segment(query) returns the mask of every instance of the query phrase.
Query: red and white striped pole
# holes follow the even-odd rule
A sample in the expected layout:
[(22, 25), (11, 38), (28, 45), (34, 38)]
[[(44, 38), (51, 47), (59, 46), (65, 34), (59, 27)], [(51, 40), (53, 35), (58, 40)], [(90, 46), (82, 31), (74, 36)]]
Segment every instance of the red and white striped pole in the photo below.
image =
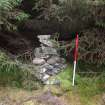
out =
[(76, 71), (76, 67), (78, 55), (78, 49), (79, 41), (79, 37), (77, 33), (76, 35), (75, 44), (74, 57), (74, 63), (73, 76), (73, 82), (72, 84), (74, 87), (75, 83), (75, 79)]

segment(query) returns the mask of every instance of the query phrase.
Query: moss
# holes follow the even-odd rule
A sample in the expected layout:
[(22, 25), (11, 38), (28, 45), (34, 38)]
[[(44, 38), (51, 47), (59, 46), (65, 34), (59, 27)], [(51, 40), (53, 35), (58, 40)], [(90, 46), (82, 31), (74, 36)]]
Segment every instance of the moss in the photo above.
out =
[(57, 78), (60, 82), (60, 85), (63, 90), (66, 91), (70, 91), (72, 87), (72, 67), (69, 65), (65, 70), (56, 76), (56, 80)]

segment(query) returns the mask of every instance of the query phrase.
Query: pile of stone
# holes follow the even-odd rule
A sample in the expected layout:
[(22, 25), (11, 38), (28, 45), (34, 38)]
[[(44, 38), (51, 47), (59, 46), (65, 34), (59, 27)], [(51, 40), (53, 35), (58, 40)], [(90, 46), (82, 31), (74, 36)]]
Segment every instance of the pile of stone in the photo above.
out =
[(35, 54), (35, 58), (33, 60), (33, 64), (35, 64), (38, 71), (40, 75), (41, 76), (36, 77), (39, 79), (45, 83), (46, 83), (46, 82), (49, 78), (49, 77), (57, 74), (66, 68), (66, 64), (65, 59), (60, 57), (61, 56), (57, 53), (57, 49), (55, 48), (54, 47), (52, 41), (50, 39), (50, 35), (41, 35), (37, 37), (40, 39), (41, 45), (40, 47), (36, 48), (34, 54)]

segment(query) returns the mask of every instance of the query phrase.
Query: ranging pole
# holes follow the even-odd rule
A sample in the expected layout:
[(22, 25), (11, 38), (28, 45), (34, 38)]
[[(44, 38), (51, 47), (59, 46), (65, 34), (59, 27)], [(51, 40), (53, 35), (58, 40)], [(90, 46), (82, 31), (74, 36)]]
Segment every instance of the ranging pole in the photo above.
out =
[(78, 34), (76, 34), (75, 45), (74, 58), (74, 63), (73, 76), (73, 81), (72, 85), (74, 86), (75, 85), (75, 81), (76, 69), (77, 60), (78, 54), (78, 50), (79, 38)]

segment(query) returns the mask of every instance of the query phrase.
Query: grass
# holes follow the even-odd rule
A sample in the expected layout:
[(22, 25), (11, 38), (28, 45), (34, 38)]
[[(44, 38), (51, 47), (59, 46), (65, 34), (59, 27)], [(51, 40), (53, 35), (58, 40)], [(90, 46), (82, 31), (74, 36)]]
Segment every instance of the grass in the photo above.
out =
[(65, 91), (67, 91), (71, 90), (72, 86), (72, 69), (69, 65), (65, 70), (56, 76), (56, 79), (60, 80), (61, 84), (61, 88)]
[[(79, 97), (80, 100), (83, 105), (92, 105), (91, 103), (91, 99), (95, 96), (104, 92), (105, 92), (105, 73), (104, 73), (99, 76), (92, 77), (86, 76), (80, 76), (80, 75), (76, 73), (75, 87), (72, 86), (72, 75), (73, 67), (71, 65), (67, 65), (69, 66), (62, 72), (58, 74), (59, 75), (53, 77), (53, 78), (60, 80), (60, 88), (56, 89), (56, 88), (53, 89), (56, 94), (58, 95), (62, 95), (62, 92), (66, 94), (68, 98), (72, 96), (73, 97)], [(31, 70), (30, 69), (26, 67), (27, 68), (22, 68), (25, 70), (21, 70), (21, 69), (17, 63), (13, 61), (9, 58), (8, 57), (5, 53), (1, 52), (0, 53), (0, 85), (7, 85), (12, 86), (25, 88), (30, 90), (35, 89), (39, 89), (40, 86), (39, 85), (38, 81), (33, 79), (32, 75), (28, 74), (27, 69)], [(23, 84), (24, 81), (24, 86)]]
[(17, 64), (15, 63), (17, 62), (12, 61), (4, 52), (0, 51), (0, 85), (4, 86), (9, 85), (14, 85), (18, 87), (20, 87), (21, 83), (21, 75), (22, 77), (21, 72)]
[(4, 52), (0, 51), (0, 84), (1, 88), (3, 86), (9, 86), (21, 88), (28, 89), (28, 90), (37, 89), (41, 86), (40, 85), (39, 81), (37, 81), (34, 75), (34, 74), (31, 73), (31, 69), (34, 69), (35, 72), (35, 68), (30, 67), (26, 66), (23, 65), (25, 64), (20, 64), (9, 58)]
[(70, 64), (65, 70), (56, 76), (56, 79), (59, 79), (61, 83), (61, 87), (60, 85), (61, 89), (65, 92), (66, 91), (67, 93), (71, 93), (78, 94), (80, 98), (82, 104), (83, 102), (83, 105), (92, 105), (91, 102), (92, 97), (97, 96), (95, 95), (99, 95), (105, 92), (105, 75), (103, 74), (99, 76), (91, 77), (83, 76), (85, 77), (78, 75), (80, 74), (76, 74), (76, 79), (75, 83), (76, 83), (75, 87), (72, 86), (72, 74), (73, 68)]

